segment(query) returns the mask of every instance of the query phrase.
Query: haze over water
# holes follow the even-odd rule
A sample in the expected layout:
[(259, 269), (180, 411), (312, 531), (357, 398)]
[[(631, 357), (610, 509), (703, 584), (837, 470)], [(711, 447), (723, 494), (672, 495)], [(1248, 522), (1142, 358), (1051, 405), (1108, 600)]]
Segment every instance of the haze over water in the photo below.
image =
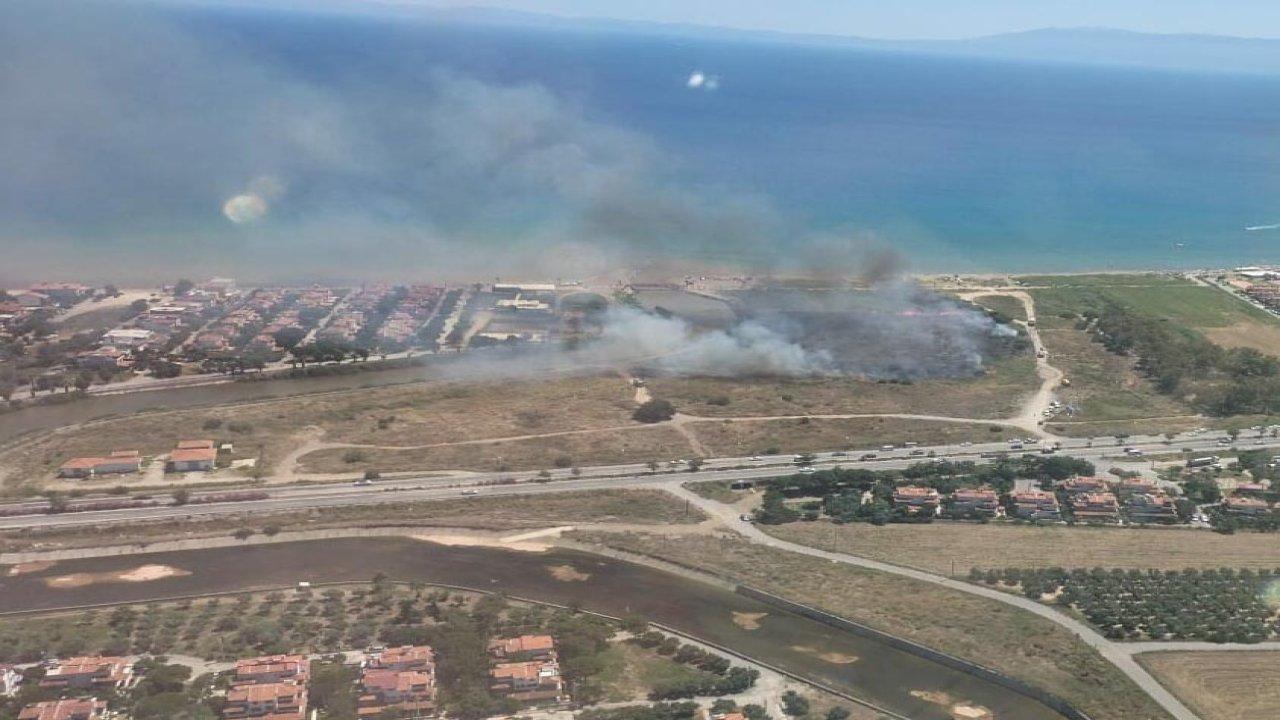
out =
[[(557, 217), (558, 195), (507, 191), (502, 177), (486, 187), (487, 167), (470, 179), (481, 189), (448, 188), (451, 171), (427, 182), (418, 170), (440, 152), (419, 147), (424, 132), (411, 122), (439, 94), (424, 99), (429, 76), (483, 88), (537, 87), (591, 129), (587, 148), (644, 147), (643, 173), (660, 176), (664, 204), (635, 209), (652, 184), (628, 182), (603, 205), (592, 188), (586, 226), (637, 256), (669, 254), (716, 262), (759, 264), (782, 258), (818, 262), (831, 247), (893, 247), (918, 271), (1022, 271), (1215, 266), (1280, 261), (1280, 229), (1244, 230), (1280, 222), (1280, 78), (988, 61), (749, 41), (542, 28), (469, 25), (264, 12), (168, 9), (163, 19), (332, 104), (368, 109), (406, 107), (405, 122), (360, 129), (360, 172), (302, 161), (267, 147), (272, 163), (231, 165), (219, 138), (207, 143), (212, 159), (183, 162), (193, 173), (206, 167), (212, 179), (204, 185), (130, 167), (134, 157), (105, 146), (79, 174), (100, 179), (26, 198), (17, 180), (2, 186), (0, 240), (31, 250), (39, 271), (56, 266), (57, 256), (94, 257), (99, 270), (116, 261), (178, 267), (191, 261), (235, 273), (237, 257), (252, 264), (243, 275), (269, 274), (272, 262), (307, 272), (306, 254), (329, 254), (347, 276), (402, 272), (408, 263), (427, 265), (439, 246), (399, 239), (363, 248), (361, 234), (386, 224), (456, 241), (480, 255), (577, 236), (585, 224)], [(238, 226), (222, 215), (223, 202), (264, 173), (278, 174), (283, 187), (268, 216)], [(716, 227), (659, 222), (672, 206), (695, 217), (708, 206)], [(342, 242), (312, 240), (316, 227), (332, 229), (341, 215)], [(368, 158), (392, 156), (385, 169)], [(229, 114), (218, 127), (239, 122)]]

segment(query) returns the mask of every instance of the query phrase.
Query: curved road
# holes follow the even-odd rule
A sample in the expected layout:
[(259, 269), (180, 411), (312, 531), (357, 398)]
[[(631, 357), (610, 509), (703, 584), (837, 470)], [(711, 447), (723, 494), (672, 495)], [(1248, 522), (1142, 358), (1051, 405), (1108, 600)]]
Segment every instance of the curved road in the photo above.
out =
[(897, 575), (998, 601), (1035, 614), (1068, 629), (1101, 654), (1147, 693), (1171, 715), (1178, 720), (1198, 720), (1197, 716), (1139, 665), (1132, 656), (1138, 651), (1157, 649), (1143, 645), (1165, 645), (1153, 643), (1129, 645), (1108, 640), (1084, 623), (1041, 603), (1027, 598), (929, 573), (843, 553), (831, 552), (778, 539), (765, 533), (751, 523), (741, 520), (736, 508), (705, 498), (674, 483), (668, 483), (664, 488), (718, 519), (726, 526), (755, 543), (788, 551), (863, 568)]

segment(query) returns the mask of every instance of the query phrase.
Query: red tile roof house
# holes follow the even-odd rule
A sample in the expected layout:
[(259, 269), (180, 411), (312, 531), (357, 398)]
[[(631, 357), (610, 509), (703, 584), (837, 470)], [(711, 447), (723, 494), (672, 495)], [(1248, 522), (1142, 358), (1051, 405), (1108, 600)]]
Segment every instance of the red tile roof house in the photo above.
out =
[(523, 635), (517, 637), (493, 639), (489, 645), (489, 651), (492, 657), (501, 662), (507, 662), (537, 660), (553, 660), (557, 658), (554, 645), (554, 639), (549, 635)]
[(1059, 521), (1061, 517), (1059, 503), (1054, 493), (1040, 490), (1025, 490), (1015, 492), (1011, 494), (1015, 515), (1022, 519)]
[(909, 514), (937, 514), (940, 502), (939, 493), (933, 488), (910, 486), (901, 486), (894, 489), (893, 504), (895, 508), (902, 508)]
[(1074, 496), (1071, 502), (1072, 510), (1077, 520), (1087, 522), (1119, 522), (1118, 503), (1116, 496), (1109, 492), (1098, 492), (1096, 493), (1082, 493)]
[(369, 667), (373, 669), (400, 670), (416, 670), (434, 672), (435, 664), (435, 657), (433, 649), (428, 646), (402, 646), (385, 649), (369, 662)]
[(257, 720), (306, 720), (307, 692), (304, 685), (293, 682), (269, 682), (271, 683), (241, 685), (228, 690), (222, 717), (228, 720), (250, 718)]
[(116, 450), (106, 457), (88, 457), (72, 458), (59, 467), (58, 476), (66, 478), (81, 478), (107, 474), (118, 474), (135, 473), (139, 471), (141, 466), (141, 459), (137, 450)]
[(361, 681), (361, 693), (357, 700), (357, 714), (361, 717), (377, 717), (389, 711), (401, 717), (424, 717), (435, 713), (436, 686), (434, 672), (414, 670), (365, 669)]
[(97, 688), (120, 688), (126, 686), (132, 678), (132, 665), (128, 660), (118, 657), (87, 656), (61, 660), (47, 670), (45, 677), (40, 680), (39, 685), (46, 688), (65, 688), (81, 690)]
[(491, 691), (522, 702), (532, 703), (546, 701), (558, 702), (564, 699), (563, 684), (557, 661), (552, 660), (496, 664), (490, 671)]
[(1072, 495), (1086, 493), (1095, 493), (1107, 491), (1109, 487), (1108, 483), (1104, 478), (1096, 477), (1075, 477), (1062, 482), (1060, 488), (1068, 494)]
[(1132, 493), (1125, 502), (1125, 510), (1131, 521), (1143, 523), (1174, 523), (1180, 521), (1174, 500), (1161, 494), (1139, 493)]
[(1260, 483), (1239, 483), (1234, 487), (1233, 494), (1239, 496), (1260, 496), (1265, 494), (1268, 490), (1267, 486)]
[(234, 675), (231, 682), (233, 686), (278, 683), (284, 681), (296, 681), (305, 685), (309, 677), (309, 659), (304, 655), (277, 655), (243, 659), (237, 662)]
[(1266, 501), (1254, 498), (1238, 496), (1233, 496), (1223, 500), (1222, 505), (1223, 509), (1232, 514), (1245, 515), (1254, 515), (1266, 513), (1270, 510), (1270, 505)]
[(1000, 509), (999, 496), (995, 490), (989, 487), (981, 487), (977, 488), (962, 488), (955, 491), (950, 498), (950, 509), (953, 514), (993, 517), (998, 514)]
[(175, 450), (170, 453), (166, 466), (166, 472), (210, 471), (214, 469), (217, 456), (217, 452), (213, 440), (184, 440), (179, 442)]
[(22, 709), (18, 716), (18, 720), (99, 720), (106, 717), (107, 705), (106, 701), (90, 698), (88, 699), (66, 699), (40, 702), (28, 705)]

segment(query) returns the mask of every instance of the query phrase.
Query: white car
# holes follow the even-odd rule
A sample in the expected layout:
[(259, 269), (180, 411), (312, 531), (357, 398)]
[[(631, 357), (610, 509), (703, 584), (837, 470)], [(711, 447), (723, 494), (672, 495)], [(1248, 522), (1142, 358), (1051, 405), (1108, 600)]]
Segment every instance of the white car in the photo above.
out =
[(478, 494), (478, 490), (474, 489), (464, 489), (461, 494), (465, 496), (470, 496)]

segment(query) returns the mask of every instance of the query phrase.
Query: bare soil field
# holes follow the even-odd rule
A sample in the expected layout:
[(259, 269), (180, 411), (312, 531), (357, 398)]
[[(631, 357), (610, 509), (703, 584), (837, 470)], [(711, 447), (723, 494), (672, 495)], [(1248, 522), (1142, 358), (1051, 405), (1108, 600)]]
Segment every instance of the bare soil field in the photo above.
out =
[(783, 452), (802, 452), (875, 447), (885, 443), (901, 444), (908, 441), (931, 445), (966, 441), (987, 442), (1005, 440), (1019, 435), (1015, 430), (1001, 426), (978, 423), (971, 424), (887, 418), (829, 419), (813, 418), (755, 421), (740, 419), (691, 423), (687, 427), (694, 432), (701, 443), (716, 456), (739, 456)]
[[(325, 441), (394, 445), (415, 445), (627, 425), (635, 406), (631, 389), (617, 377), (583, 377), (555, 380), (473, 384), (421, 384), (378, 387), (195, 410), (162, 411), (71, 426), (21, 444), (0, 454), (6, 490), (21, 482), (47, 480), (69, 457), (102, 455), (116, 449), (135, 449), (148, 457), (169, 452), (180, 438), (211, 438), (236, 445), (236, 457), (257, 457), (267, 473), (300, 441), (299, 437), (309, 426), (323, 429)], [(111, 485), (128, 480), (128, 476), (102, 481)]]
[(1204, 328), (1200, 329), (1208, 339), (1217, 344), (1228, 348), (1241, 347), (1252, 348), (1268, 354), (1280, 356), (1280, 326), (1248, 319), (1224, 327)]
[(771, 534), (785, 540), (828, 550), (855, 552), (861, 556), (947, 575), (967, 573), (971, 568), (1036, 567), (1094, 567), (1174, 570), (1229, 566), (1272, 569), (1280, 565), (1280, 545), (1272, 535), (1257, 533), (1218, 534), (1208, 531), (1168, 528), (1106, 528), (937, 522), (925, 525), (893, 524), (878, 527), (863, 523), (839, 525), (823, 522), (761, 527)]
[(1280, 664), (1274, 651), (1234, 651), (1230, 652), (1169, 652), (1147, 653), (1136, 656), (1139, 662), (1204, 720), (1251, 720), (1280, 717)]
[(882, 383), (849, 378), (654, 378), (648, 382), (653, 396), (671, 401), (683, 413), (716, 417), (818, 414), (909, 413), (979, 418), (998, 418), (1015, 414), (1021, 401), (1039, 386), (1033, 359), (1026, 355), (1003, 360), (991, 366), (983, 376), (967, 379), (922, 381), (913, 383)]
[(44, 550), (102, 545), (105, 541), (111, 544), (153, 543), (165, 540), (228, 535), (237, 528), (261, 530), (270, 527), (281, 531), (352, 527), (398, 526), (450, 527), (506, 531), (572, 524), (621, 523), (625, 524), (684, 525), (700, 523), (707, 517), (664, 491), (643, 489), (625, 490), (619, 489), (486, 498), (482, 496), (435, 501), (327, 508), (279, 513), (261, 513), (250, 516), (201, 518), (82, 528), (54, 528), (31, 531), (6, 531), (0, 534), (0, 553), (39, 549)]
[(578, 539), (672, 561), (764, 589), (992, 667), (1059, 694), (1097, 720), (1125, 720), (1166, 717), (1161, 709), (1114, 667), (1068, 631), (1047, 620), (997, 602), (884, 573), (879, 573), (756, 545), (734, 538), (704, 536), (671, 538), (650, 534), (573, 533)]
[(445, 469), (460, 469), (482, 471), (523, 471), (586, 465), (602, 465), (660, 461), (690, 457), (693, 453), (686, 438), (671, 427), (649, 427), (637, 425), (634, 429), (592, 432), (513, 441), (497, 441), (474, 444), (408, 449), (360, 448), (353, 455), (351, 449), (333, 448), (309, 453), (300, 457), (300, 471), (308, 473), (350, 473), (372, 468), (382, 472)]

